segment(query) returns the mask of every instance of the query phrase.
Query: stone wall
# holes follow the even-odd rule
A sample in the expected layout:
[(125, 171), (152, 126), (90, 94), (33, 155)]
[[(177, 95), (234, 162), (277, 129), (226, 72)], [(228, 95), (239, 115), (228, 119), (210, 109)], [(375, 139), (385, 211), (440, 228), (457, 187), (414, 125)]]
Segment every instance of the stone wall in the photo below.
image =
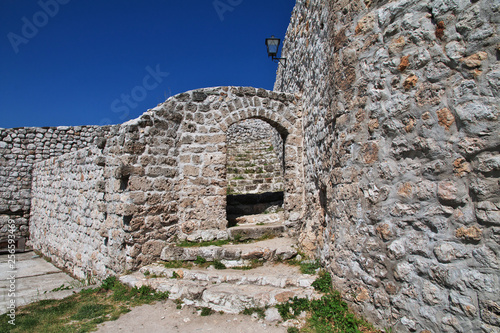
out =
[(7, 226), (9, 219), (14, 220), (17, 227), (16, 237), (27, 237), (31, 195), (31, 177), (32, 167), (34, 163), (54, 157), (92, 145), (97, 141), (101, 140), (108, 131), (110, 127), (84, 126), (71, 127), (61, 126), (60, 127), (26, 128), (0, 129), (0, 239), (7, 237)]
[(499, 62), (499, 2), (487, 0), (470, 1), (466, 0), (334, 1), (298, 0), (284, 43), (283, 56), (287, 58), (287, 67), (279, 69), (275, 90), (301, 94), (303, 106), (307, 212), (300, 239), (304, 248), (317, 256), (331, 271), (335, 285), (354, 308), (382, 327), (394, 327), (395, 332), (498, 332), (500, 324), (499, 263), (498, 255), (500, 251), (499, 120), (500, 67)]
[[(288, 226), (292, 232), (303, 216), (302, 139), (301, 104), (294, 94), (277, 93), (248, 87), (220, 87), (195, 90), (174, 96), (136, 119), (109, 129), (106, 139), (100, 142), (99, 149), (94, 147), (35, 164), (33, 188), (34, 195), (30, 229), (33, 245), (60, 265), (66, 267), (78, 276), (91, 274), (102, 277), (107, 274), (130, 270), (159, 259), (161, 251), (166, 245), (181, 239), (193, 241), (227, 238), (226, 199), (227, 180), (226, 175), (226, 134), (231, 125), (246, 119), (257, 118), (270, 123), (284, 138), (284, 157), (285, 165), (284, 202)], [(68, 239), (75, 243), (72, 247), (64, 241), (57, 243), (56, 238)], [(57, 189), (53, 189), (51, 184), (57, 184)]]
[(87, 278), (91, 276), (104, 276), (122, 271), (124, 260), (124, 229), (122, 224), (115, 223), (112, 229), (106, 230), (106, 213), (100, 209), (107, 199), (106, 187), (103, 182), (105, 178), (103, 158), (100, 150), (95, 147), (83, 149), (46, 160), (35, 164), (33, 170), (33, 181), (32, 204), (30, 224), (32, 246), (51, 259), (53, 263), (60, 267), (64, 268), (78, 278)]

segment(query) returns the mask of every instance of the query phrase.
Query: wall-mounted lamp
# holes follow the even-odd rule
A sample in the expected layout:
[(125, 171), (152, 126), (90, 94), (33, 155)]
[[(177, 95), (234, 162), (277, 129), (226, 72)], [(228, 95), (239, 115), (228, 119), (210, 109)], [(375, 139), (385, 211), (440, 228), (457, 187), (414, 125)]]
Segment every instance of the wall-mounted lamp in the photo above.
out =
[(280, 43), (280, 39), (274, 37), (274, 35), (270, 38), (266, 38), (265, 42), (266, 44), (268, 56), (273, 58), (271, 59), (274, 61), (278, 61), (278, 63), (281, 63), (286, 69), (286, 58), (280, 58), (276, 57), (277, 55)]

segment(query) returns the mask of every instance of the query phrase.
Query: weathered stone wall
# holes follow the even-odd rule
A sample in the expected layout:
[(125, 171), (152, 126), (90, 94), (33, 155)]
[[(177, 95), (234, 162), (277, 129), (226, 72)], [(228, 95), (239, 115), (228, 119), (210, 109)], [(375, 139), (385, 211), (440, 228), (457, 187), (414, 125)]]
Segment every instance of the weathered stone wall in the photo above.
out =
[(31, 217), (30, 221), (31, 241), (32, 246), (51, 259), (58, 266), (64, 268), (78, 278), (87, 278), (91, 276), (104, 276), (122, 271), (124, 260), (124, 229), (122, 224), (115, 223), (112, 229), (105, 231), (106, 213), (100, 209), (106, 200), (105, 187), (103, 181), (105, 179), (103, 158), (100, 150), (95, 147), (83, 149), (46, 160), (35, 164), (33, 170), (33, 184)]
[(395, 332), (498, 332), (500, 324), (499, 263), (500, 242), (499, 133), (499, 32), (500, 2), (488, 0), (472, 0), (332, 1), (308, 0), (297, 2), (284, 44), (283, 56), (287, 58), (287, 67), (279, 70), (274, 90), (301, 93), (304, 112), (306, 191), (308, 212), (300, 238), (304, 248), (316, 254), (331, 271), (335, 285), (354, 308), (366, 315), (381, 327), (394, 326)]
[[(135, 268), (159, 259), (162, 248), (178, 239), (209, 240), (228, 237), (226, 213), (226, 133), (231, 125), (250, 118), (262, 119), (276, 128), (286, 140), (284, 145), (286, 172), (284, 205), (287, 210), (287, 225), (293, 230), (303, 215), (302, 144), (302, 127), (299, 101), (295, 95), (271, 92), (256, 88), (221, 87), (195, 90), (175, 96), (145, 113), (140, 118), (109, 129), (106, 140), (100, 143), (102, 153), (96, 148), (87, 149), (35, 164), (33, 190), (34, 195), (30, 226), (33, 245), (60, 265), (65, 266), (79, 276), (83, 274), (95, 274), (101, 277), (107, 274)], [(64, 242), (56, 242), (59, 237), (75, 242), (74, 247)]]
[(93, 145), (95, 141), (99, 141), (108, 131), (110, 127), (84, 126), (71, 127), (61, 126), (60, 127), (26, 128), (0, 129), (0, 239), (7, 237), (7, 226), (9, 219), (14, 220), (17, 228), (16, 237), (28, 237), (28, 222), (30, 210), (31, 190), (31, 179), (32, 165), (37, 162)]

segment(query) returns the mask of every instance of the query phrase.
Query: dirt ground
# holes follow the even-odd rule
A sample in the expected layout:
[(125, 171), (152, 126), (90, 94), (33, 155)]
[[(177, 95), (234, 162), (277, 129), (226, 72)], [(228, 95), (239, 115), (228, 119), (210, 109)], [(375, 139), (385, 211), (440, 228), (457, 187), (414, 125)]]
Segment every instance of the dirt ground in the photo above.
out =
[(201, 316), (194, 308), (185, 306), (183, 309), (176, 309), (176, 304), (172, 301), (168, 300), (163, 302), (158, 302), (152, 305), (145, 305), (133, 308), (130, 312), (121, 316), (118, 320), (104, 323), (99, 326), (97, 332), (102, 333), (112, 332), (157, 333), (172, 333), (177, 332), (188, 333), (192, 332), (245, 333), (261, 333), (265, 332), (276, 333), (288, 332), (281, 324), (267, 322), (248, 315), (235, 315), (214, 313), (208, 316)]

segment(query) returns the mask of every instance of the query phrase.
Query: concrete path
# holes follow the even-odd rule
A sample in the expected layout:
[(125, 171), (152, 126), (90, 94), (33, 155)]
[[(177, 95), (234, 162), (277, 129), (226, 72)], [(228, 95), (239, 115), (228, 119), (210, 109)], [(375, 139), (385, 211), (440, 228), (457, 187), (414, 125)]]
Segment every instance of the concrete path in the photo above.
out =
[[(0, 255), (0, 314), (8, 312), (8, 307), (13, 299), (17, 307), (42, 299), (61, 299), (81, 290), (82, 284), (32, 252), (15, 254), (15, 262), (9, 261), (8, 253)], [(69, 290), (53, 291), (55, 289), (61, 287), (61, 285), (73, 287)], [(15, 296), (9, 295), (13, 293)]]

